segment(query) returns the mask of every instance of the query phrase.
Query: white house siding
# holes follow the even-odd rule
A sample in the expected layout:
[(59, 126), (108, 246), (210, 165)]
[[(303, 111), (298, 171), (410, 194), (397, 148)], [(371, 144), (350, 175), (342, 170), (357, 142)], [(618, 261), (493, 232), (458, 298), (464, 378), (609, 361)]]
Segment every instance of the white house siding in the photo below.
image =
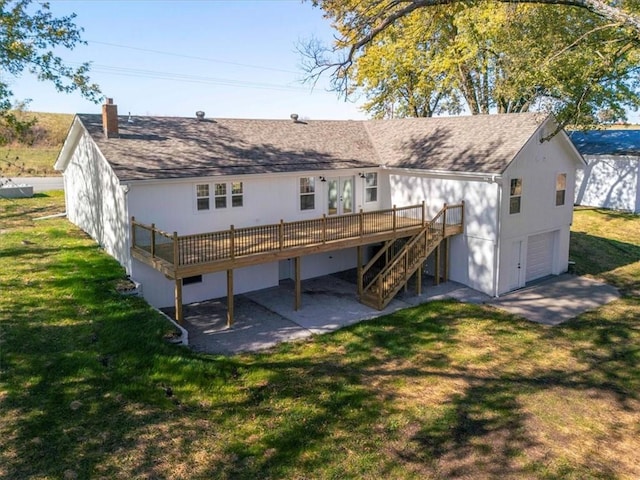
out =
[[(364, 183), (355, 170), (347, 172), (321, 172), (288, 174), (251, 175), (228, 177), (216, 177), (194, 180), (181, 180), (146, 183), (132, 183), (129, 195), (129, 212), (139, 221), (145, 223), (155, 223), (158, 228), (170, 232), (176, 231), (181, 235), (228, 229), (232, 224), (236, 228), (277, 223), (281, 220), (292, 221), (320, 217), (327, 212), (327, 182), (320, 181), (320, 177), (341, 176), (350, 176), (354, 177), (355, 191), (354, 205), (355, 211), (381, 209), (381, 191), (378, 202), (364, 203)], [(209, 211), (198, 211), (196, 207), (195, 185), (208, 183), (212, 193), (214, 183), (230, 183), (236, 181), (243, 181), (243, 207), (230, 207), (230, 199), (226, 208), (215, 209), (213, 195)], [(315, 209), (300, 211), (299, 178), (312, 175), (315, 179)]]
[[(232, 224), (236, 228), (277, 223), (281, 220), (292, 221), (319, 217), (326, 212), (326, 182), (320, 182), (320, 176), (353, 176), (355, 188), (354, 209), (374, 210), (380, 208), (380, 191), (378, 202), (364, 203), (364, 184), (357, 171), (344, 172), (315, 172), (311, 173), (260, 175), (209, 178), (193, 181), (177, 180), (172, 182), (154, 183), (131, 183), (128, 196), (129, 213), (142, 223), (153, 223), (162, 230), (182, 235), (228, 229)], [(234, 274), (235, 294), (278, 285), (279, 278), (293, 278), (293, 272), (283, 263), (274, 262), (236, 270)], [(133, 259), (132, 277), (143, 285), (143, 295), (154, 306), (161, 307), (173, 305), (175, 282), (166, 279), (162, 274)], [(198, 211), (196, 207), (195, 184), (209, 183), (211, 193), (215, 183), (226, 182), (229, 186), (232, 181), (243, 181), (243, 207), (232, 207), (229, 199), (227, 208), (215, 210), (212, 196), (209, 211)], [(357, 259), (355, 248), (302, 257), (301, 273), (303, 280), (355, 267)], [(226, 295), (226, 272), (203, 275), (203, 282), (183, 286), (183, 302), (189, 303)], [(299, 210), (299, 177), (312, 176), (316, 179), (315, 210)]]
[(129, 241), (129, 226), (127, 221), (126, 190), (121, 185), (110, 167), (87, 134), (83, 133), (63, 174), (67, 215), (70, 221), (86, 232), (130, 272)]
[[(570, 227), (572, 221), (576, 166), (574, 154), (569, 151), (569, 146), (557, 137), (541, 143), (535, 135), (525, 146), (503, 174), (503, 190), (501, 210), (501, 228), (498, 295), (523, 286), (527, 281), (545, 274), (541, 269), (536, 268), (527, 268), (527, 259), (531, 260), (533, 253), (529, 253), (529, 243), (536, 249), (540, 239), (544, 237), (552, 249), (547, 260), (537, 257), (539, 262), (550, 262), (549, 274), (559, 274), (567, 270), (569, 249)], [(509, 214), (510, 190), (510, 180), (517, 178), (522, 178), (521, 212), (516, 214)], [(564, 206), (556, 206), (556, 178), (559, 173), (567, 173), (565, 200)]]
[[(175, 282), (168, 279), (158, 271), (136, 260), (133, 260), (133, 272), (132, 277), (141, 284), (144, 298), (152, 305), (158, 308), (174, 306)], [(276, 261), (271, 263), (236, 269), (234, 271), (234, 293), (238, 294), (278, 285), (278, 265)], [(227, 295), (226, 271), (202, 275), (202, 283), (195, 283), (183, 286), (183, 303), (187, 304), (214, 298), (220, 298)]]
[(579, 205), (598, 207), (640, 213), (640, 157), (634, 156), (606, 155), (584, 155), (588, 165), (584, 170), (577, 173), (575, 203)]
[(465, 200), (465, 229), (463, 234), (453, 237), (450, 242), (450, 254), (449, 273), (450, 279), (464, 284), (488, 294), (494, 294), (494, 265), (497, 237), (497, 210), (500, 187), (491, 175), (481, 176), (476, 179), (454, 178), (442, 175), (438, 176), (409, 172), (391, 172), (390, 177), (391, 203), (397, 206), (415, 204), (424, 201), (427, 207), (427, 218), (433, 218), (445, 203), (457, 204)]

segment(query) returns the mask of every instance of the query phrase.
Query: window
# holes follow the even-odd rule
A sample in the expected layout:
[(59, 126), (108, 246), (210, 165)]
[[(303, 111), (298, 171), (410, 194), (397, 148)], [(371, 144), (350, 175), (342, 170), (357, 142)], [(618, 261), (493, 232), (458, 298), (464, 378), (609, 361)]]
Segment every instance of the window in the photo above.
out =
[(231, 203), (232, 207), (243, 207), (243, 182), (231, 182)]
[(517, 178), (515, 179), (511, 179), (510, 186), (510, 197), (509, 214), (515, 214), (520, 213), (521, 207), (522, 183), (522, 178)]
[(311, 210), (315, 209), (315, 177), (304, 177), (300, 179), (300, 210)]
[(197, 276), (183, 277), (182, 282), (183, 286), (186, 285), (194, 284), (198, 283), (202, 283), (202, 275), (195, 275)]
[(210, 208), (210, 201), (209, 184), (197, 184), (196, 187), (196, 202), (198, 211), (209, 210)]
[(227, 187), (226, 183), (216, 183), (214, 187), (215, 209), (227, 208)]
[(566, 184), (566, 179), (567, 173), (561, 173), (557, 175), (556, 182), (556, 206), (560, 206), (565, 204)]
[(377, 173), (367, 173), (365, 176), (365, 202), (377, 202), (377, 188), (378, 190), (377, 181)]

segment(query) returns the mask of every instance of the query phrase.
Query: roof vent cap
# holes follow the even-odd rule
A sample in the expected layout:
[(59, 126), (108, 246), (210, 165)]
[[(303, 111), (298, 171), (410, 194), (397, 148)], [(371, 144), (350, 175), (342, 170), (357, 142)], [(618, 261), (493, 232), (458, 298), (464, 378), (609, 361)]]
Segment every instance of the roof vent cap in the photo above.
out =
[(203, 111), (196, 111), (195, 115), (196, 115), (198, 121), (201, 121), (205, 119), (205, 112)]
[(299, 117), (297, 113), (292, 113), (290, 116), (290, 117), (293, 121), (295, 123), (297, 122)]

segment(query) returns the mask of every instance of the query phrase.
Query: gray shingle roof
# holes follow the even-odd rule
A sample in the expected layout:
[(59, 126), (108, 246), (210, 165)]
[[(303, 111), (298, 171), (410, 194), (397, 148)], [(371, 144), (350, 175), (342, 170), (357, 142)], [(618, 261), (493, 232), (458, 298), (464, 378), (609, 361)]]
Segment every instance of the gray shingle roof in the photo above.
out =
[(502, 173), (547, 117), (546, 115), (531, 113), (518, 114), (484, 115), (453, 117), (414, 118), (368, 121), (366, 125), (382, 163), (395, 167), (457, 172)]
[(106, 139), (103, 133), (101, 115), (82, 114), (77, 116), (87, 129), (120, 180), (125, 181), (168, 178), (187, 178), (211, 176), (325, 170), (374, 167), (383, 164), (396, 167), (459, 172), (500, 173), (505, 169), (546, 117), (536, 114), (519, 114), (362, 121), (314, 121), (294, 123), (290, 120), (258, 120), (224, 119), (198, 121), (194, 118), (156, 117), (133, 117), (131, 122), (124, 116), (119, 117), (120, 138)]
[(131, 122), (124, 116), (119, 117), (119, 138), (106, 139), (103, 133), (101, 115), (77, 115), (121, 181), (167, 178), (185, 178), (210, 176), (359, 168), (378, 166), (377, 156), (368, 136), (359, 121), (319, 121), (294, 123), (290, 120), (257, 120), (223, 119), (199, 121), (194, 118), (152, 117), (132, 117)]

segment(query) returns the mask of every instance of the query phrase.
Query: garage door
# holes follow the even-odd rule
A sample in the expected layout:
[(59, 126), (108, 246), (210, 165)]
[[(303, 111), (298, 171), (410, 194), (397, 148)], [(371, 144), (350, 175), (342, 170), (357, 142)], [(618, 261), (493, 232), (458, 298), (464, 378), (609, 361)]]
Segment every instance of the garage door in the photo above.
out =
[(554, 239), (557, 232), (554, 231), (541, 234), (530, 236), (527, 243), (526, 272), (525, 282), (527, 282), (552, 274), (554, 251)]

